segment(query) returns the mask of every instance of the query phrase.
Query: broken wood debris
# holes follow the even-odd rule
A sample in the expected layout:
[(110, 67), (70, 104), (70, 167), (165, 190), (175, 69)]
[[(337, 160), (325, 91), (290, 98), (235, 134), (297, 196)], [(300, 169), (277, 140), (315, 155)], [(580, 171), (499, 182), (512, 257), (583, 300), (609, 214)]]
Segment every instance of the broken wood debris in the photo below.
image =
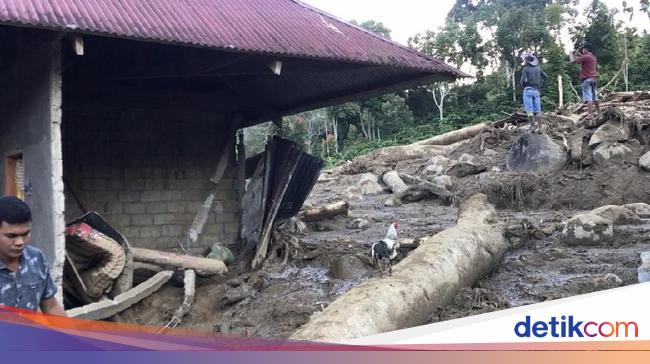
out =
[(183, 302), (179, 308), (175, 312), (173, 316), (170, 320), (159, 332), (160, 333), (164, 332), (167, 328), (175, 328), (182, 321), (183, 317), (189, 313), (192, 304), (194, 300), (196, 283), (196, 275), (194, 270), (186, 270), (184, 273), (184, 297)]
[(349, 206), (348, 202), (342, 200), (332, 203), (316, 208), (307, 209), (302, 211), (299, 216), (300, 219), (305, 222), (312, 222), (321, 220), (341, 215), (348, 215)]
[(164, 285), (173, 275), (173, 271), (164, 271), (158, 273), (151, 278), (135, 287), (119, 295), (112, 299), (107, 299), (76, 308), (66, 311), (67, 317), (90, 320), (99, 320), (106, 319), (125, 310), (138, 302), (154, 293)]
[(142, 248), (132, 248), (134, 256), (134, 261), (148, 263), (158, 265), (166, 268), (181, 269), (194, 269), (199, 276), (219, 275), (229, 272), (223, 261), (185, 255), (181, 255)]

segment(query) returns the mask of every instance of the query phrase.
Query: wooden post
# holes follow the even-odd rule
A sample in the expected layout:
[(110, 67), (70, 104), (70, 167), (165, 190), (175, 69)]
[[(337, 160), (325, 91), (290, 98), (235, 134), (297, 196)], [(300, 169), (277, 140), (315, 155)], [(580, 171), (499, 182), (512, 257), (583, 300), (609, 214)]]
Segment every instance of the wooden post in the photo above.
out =
[(562, 107), (563, 105), (563, 80), (561, 75), (558, 75), (558, 87), (559, 103), (559, 107)]

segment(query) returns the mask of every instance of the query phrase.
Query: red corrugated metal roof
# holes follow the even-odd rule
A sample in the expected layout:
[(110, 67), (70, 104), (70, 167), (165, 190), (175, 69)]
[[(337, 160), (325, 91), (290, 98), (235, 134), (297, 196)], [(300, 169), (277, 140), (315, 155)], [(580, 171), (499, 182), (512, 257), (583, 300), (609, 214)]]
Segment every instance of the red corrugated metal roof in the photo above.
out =
[(394, 66), (449, 74), (453, 76), (465, 76), (462, 72), (439, 61), (340, 20), (331, 15), (295, 0), (0, 0), (0, 23), (50, 29), (81, 32), (140, 40), (165, 42), (236, 51), (344, 61)]

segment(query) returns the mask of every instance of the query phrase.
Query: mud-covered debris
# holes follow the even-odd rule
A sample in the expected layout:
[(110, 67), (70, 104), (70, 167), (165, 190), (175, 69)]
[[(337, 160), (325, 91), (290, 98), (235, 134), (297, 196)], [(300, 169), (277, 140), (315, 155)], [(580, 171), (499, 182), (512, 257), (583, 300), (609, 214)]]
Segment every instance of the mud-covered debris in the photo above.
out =
[(643, 154), (639, 160), (639, 166), (643, 169), (647, 171), (650, 171), (650, 152), (646, 152), (648, 153)]
[(368, 265), (355, 255), (343, 255), (335, 258), (330, 267), (329, 275), (333, 278), (338, 279), (354, 279), (362, 277), (368, 273)]
[(366, 229), (370, 226), (370, 222), (366, 219), (360, 218), (356, 218), (354, 219), (349, 221), (346, 225), (347, 228), (353, 230), (362, 230)]
[(508, 308), (509, 304), (497, 293), (487, 289), (481, 288), (463, 288), (455, 297), (453, 303), (449, 305), (441, 307), (437, 307), (429, 318), (429, 322), (436, 322), (449, 320), (479, 314), (486, 313)]

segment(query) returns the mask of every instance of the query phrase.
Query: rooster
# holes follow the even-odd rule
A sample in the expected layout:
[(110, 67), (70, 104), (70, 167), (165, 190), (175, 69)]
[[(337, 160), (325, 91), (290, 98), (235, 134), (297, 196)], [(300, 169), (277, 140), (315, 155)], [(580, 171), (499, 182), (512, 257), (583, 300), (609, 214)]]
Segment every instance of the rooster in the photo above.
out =
[(388, 269), (389, 275), (392, 275), (392, 260), (397, 256), (399, 247), (400, 245), (398, 240), (397, 231), (399, 224), (398, 222), (393, 222), (390, 226), (386, 235), (385, 238), (373, 244), (370, 250), (370, 254), (372, 262), (379, 271), (381, 276), (383, 277), (384, 271), (382, 265), (382, 261), (387, 258), (388, 262)]

